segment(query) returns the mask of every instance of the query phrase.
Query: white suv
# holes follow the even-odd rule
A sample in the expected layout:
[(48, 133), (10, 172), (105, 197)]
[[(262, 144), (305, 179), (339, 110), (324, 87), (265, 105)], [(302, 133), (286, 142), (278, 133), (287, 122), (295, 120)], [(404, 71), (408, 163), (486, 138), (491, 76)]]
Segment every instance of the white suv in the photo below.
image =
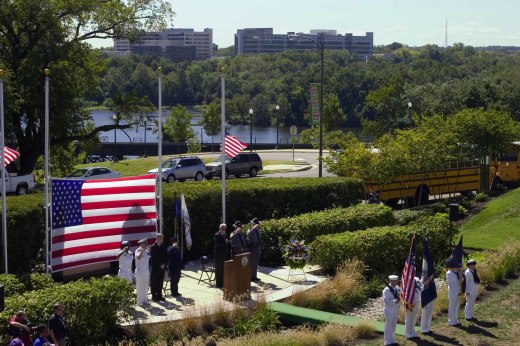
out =
[[(196, 181), (201, 181), (207, 174), (206, 168), (204, 163), (198, 156), (193, 156), (189, 157), (183, 157), (171, 158), (163, 162), (162, 169), (162, 180), (170, 184), (176, 180), (183, 182), (187, 179), (193, 179)], [(148, 173), (157, 173), (157, 168), (148, 171)]]

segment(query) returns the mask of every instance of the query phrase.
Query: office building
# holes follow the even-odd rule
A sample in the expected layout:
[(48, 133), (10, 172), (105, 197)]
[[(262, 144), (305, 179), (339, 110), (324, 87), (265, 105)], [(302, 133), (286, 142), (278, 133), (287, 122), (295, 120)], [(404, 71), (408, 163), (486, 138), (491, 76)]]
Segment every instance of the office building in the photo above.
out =
[(308, 39), (301, 37), (297, 37), (297, 35), (307, 36), (318, 42), (323, 41), (325, 50), (347, 50), (357, 54), (361, 60), (369, 58), (373, 55), (373, 32), (368, 32), (363, 36), (354, 36), (351, 32), (344, 35), (337, 34), (336, 30), (329, 30), (321, 29), (311, 30), (309, 34), (304, 34), (300, 33), (296, 35), (293, 31), (286, 34), (273, 34), (273, 28), (246, 28), (244, 29), (239, 29), (235, 35), (235, 52), (237, 55), (250, 54), (275, 53), (282, 52), (289, 49), (301, 51), (312, 50), (316, 50), (316, 43)]
[(159, 55), (170, 59), (175, 62), (183, 61), (202, 60), (211, 58), (213, 50), (213, 33), (212, 29), (205, 28), (203, 32), (197, 32), (192, 29), (170, 28), (160, 32), (148, 32), (144, 33), (135, 41), (131, 42), (127, 39), (120, 39), (114, 40), (114, 51), (119, 52), (130, 52), (136, 54), (146, 54)]

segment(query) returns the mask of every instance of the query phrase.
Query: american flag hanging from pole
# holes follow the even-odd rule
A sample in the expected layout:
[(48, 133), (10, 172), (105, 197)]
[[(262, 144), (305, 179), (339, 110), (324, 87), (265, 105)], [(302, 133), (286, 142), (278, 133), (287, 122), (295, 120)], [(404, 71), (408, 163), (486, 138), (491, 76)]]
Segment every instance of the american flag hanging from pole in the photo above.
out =
[(4, 147), (4, 166), (6, 166), (18, 158), (20, 155), (18, 151), (8, 148), (9, 147)]
[(226, 131), (225, 141), (224, 146), (225, 154), (231, 158), (233, 158), (244, 149), (247, 148), (247, 145), (234, 136), (230, 134)]
[(402, 272), (402, 276), (401, 280), (402, 284), (401, 291), (401, 299), (404, 305), (407, 310), (413, 310), (414, 306), (415, 296), (415, 263), (416, 251), (415, 236), (413, 236), (408, 257), (407, 258)]
[(136, 246), (139, 239), (147, 238), (150, 244), (155, 239), (157, 220), (155, 185), (156, 187), (156, 174), (149, 175), (100, 180), (90, 180), (52, 179), (52, 223), (51, 246), (51, 261), (52, 273), (68, 269), (96, 263), (108, 262), (116, 260), (116, 255), (122, 241), (129, 241), (131, 246)]

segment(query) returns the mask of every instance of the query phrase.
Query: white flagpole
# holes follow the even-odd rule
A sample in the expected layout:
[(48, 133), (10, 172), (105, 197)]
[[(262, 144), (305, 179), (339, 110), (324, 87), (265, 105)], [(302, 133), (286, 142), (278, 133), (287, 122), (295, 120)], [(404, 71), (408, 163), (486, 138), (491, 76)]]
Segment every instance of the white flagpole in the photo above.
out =
[(4, 71), (0, 69), (0, 130), (1, 160), (1, 170), (2, 180), (1, 184), (2, 202), (2, 232), (3, 244), (4, 266), (4, 270), (7, 275), (8, 271), (7, 244), (6, 204), (5, 174), (5, 147), (4, 124), (4, 119), (3, 80)]
[(50, 177), (49, 170), (49, 144), (50, 140), (49, 135), (49, 76), (50, 72), (48, 68), (44, 70), (45, 78), (45, 134), (44, 157), (44, 165), (45, 196), (44, 194), (45, 205), (44, 209), (45, 213), (45, 238), (46, 260), (45, 266), (47, 274), (49, 271), (49, 211), (49, 181)]
[(162, 181), (162, 68), (159, 66), (157, 70), (158, 74), (158, 118), (159, 122), (158, 127), (158, 162), (157, 181), (159, 185), (159, 233), (163, 233), (163, 204)]
[(222, 194), (222, 223), (226, 223), (226, 180), (225, 157), (225, 70), (224, 66), (221, 70), (221, 131), (221, 152), (222, 164), (221, 168)]

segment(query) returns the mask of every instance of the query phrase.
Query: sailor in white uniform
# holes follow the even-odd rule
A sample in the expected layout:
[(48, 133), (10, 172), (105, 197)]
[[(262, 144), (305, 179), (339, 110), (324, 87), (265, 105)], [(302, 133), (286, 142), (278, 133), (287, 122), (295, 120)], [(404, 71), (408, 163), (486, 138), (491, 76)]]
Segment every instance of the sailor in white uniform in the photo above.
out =
[(118, 276), (126, 280), (131, 284), (133, 284), (133, 276), (132, 269), (133, 253), (129, 249), (129, 245), (128, 241), (123, 241), (121, 244), (121, 250), (118, 252), (117, 257), (119, 261), (119, 265)]
[(136, 268), (135, 270), (136, 286), (137, 304), (141, 306), (149, 304), (147, 296), (149, 287), (149, 280), (150, 274), (149, 270), (150, 254), (147, 245), (147, 239), (146, 238), (139, 240), (139, 248), (135, 252), (135, 264)]
[(383, 291), (384, 309), (385, 322), (384, 337), (384, 345), (391, 345), (395, 343), (395, 339), (394, 341), (396, 327), (399, 315), (400, 299), (399, 299), (401, 291), (398, 285), (398, 276), (395, 275), (391, 275), (388, 277), (390, 281), (389, 286), (385, 287)]
[(481, 283), (477, 273), (476, 266), (476, 260), (468, 260), (467, 264), (467, 268), (465, 272), (466, 284), (466, 295), (465, 316), (466, 320), (470, 321), (474, 319), (473, 310), (474, 305), (476, 299), (478, 295), (478, 284)]

